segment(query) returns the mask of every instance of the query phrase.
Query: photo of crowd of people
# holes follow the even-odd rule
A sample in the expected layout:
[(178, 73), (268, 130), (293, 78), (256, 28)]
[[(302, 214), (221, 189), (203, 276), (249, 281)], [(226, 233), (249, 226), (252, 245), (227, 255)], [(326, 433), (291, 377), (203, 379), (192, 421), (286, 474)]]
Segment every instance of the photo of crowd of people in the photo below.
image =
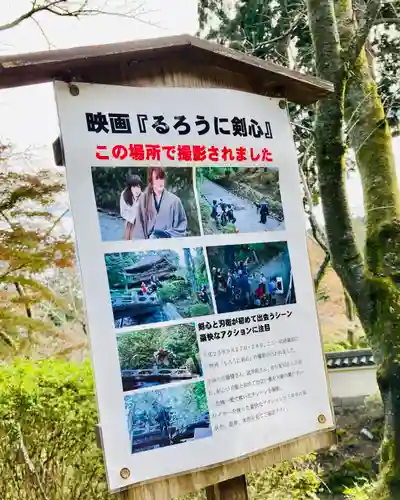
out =
[(111, 303), (116, 328), (167, 321), (213, 314), (213, 309), (203, 249), (199, 248), (184, 248), (179, 250), (160, 250), (140, 252), (124, 252), (106, 254), (105, 258)]
[(173, 238), (200, 235), (200, 231), (193, 185), (193, 172), (191, 168), (157, 167), (140, 168), (112, 167), (95, 167), (91, 170), (102, 241), (137, 240), (160, 238)]
[(199, 199), (202, 223), (204, 234), (239, 233), (261, 232), (285, 229), (284, 218), (279, 183), (279, 173), (277, 168), (235, 167), (213, 167), (196, 168), (196, 187)]
[(211, 437), (212, 431), (204, 382), (200, 381), (159, 390), (141, 392), (125, 396), (125, 408), (132, 454), (180, 444), (191, 441)]
[(263, 243), (207, 247), (207, 252), (211, 273), (212, 284), (218, 313), (222, 313), (288, 304), (296, 302), (295, 291), (287, 242), (271, 242)]

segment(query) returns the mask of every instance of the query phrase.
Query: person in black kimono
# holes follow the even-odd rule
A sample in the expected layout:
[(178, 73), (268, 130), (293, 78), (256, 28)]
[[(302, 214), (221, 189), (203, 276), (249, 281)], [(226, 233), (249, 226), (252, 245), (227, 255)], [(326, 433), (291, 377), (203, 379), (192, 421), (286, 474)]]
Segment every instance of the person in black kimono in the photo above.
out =
[(265, 201), (261, 204), (260, 209), (260, 223), (265, 224), (267, 221), (267, 219), (269, 212), (267, 201)]

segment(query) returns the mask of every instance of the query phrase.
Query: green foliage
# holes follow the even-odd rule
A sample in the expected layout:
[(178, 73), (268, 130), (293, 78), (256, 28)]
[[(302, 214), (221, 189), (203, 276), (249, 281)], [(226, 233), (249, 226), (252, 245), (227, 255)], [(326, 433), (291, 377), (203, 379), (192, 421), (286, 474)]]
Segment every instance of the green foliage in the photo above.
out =
[(197, 383), (192, 386), (193, 388), (193, 392), (196, 402), (197, 407), (198, 407), (201, 412), (208, 412), (208, 407), (206, 393), (205, 388), (205, 384), (203, 383)]
[[(283, 213), (281, 197), (279, 185), (279, 171), (258, 167), (202, 167), (197, 169), (197, 190), (205, 178), (206, 178), (220, 185), (240, 198), (243, 198), (253, 203), (259, 203), (267, 197), (269, 205), (269, 211), (279, 219), (283, 221)], [(209, 215), (204, 207), (202, 210), (202, 220), (207, 222)], [(227, 230), (222, 232), (232, 232), (232, 228)], [(211, 206), (208, 211), (211, 213)]]
[(365, 482), (356, 485), (350, 488), (345, 488), (344, 492), (346, 500), (374, 500), (378, 498), (383, 499), (383, 497), (379, 497), (373, 496), (374, 484), (365, 481)]
[(292, 461), (285, 461), (272, 467), (266, 469), (260, 472), (249, 475), (248, 480), (250, 496), (252, 500), (265, 500), (269, 499), (274, 500), (303, 500), (318, 499), (317, 493), (321, 490), (321, 481), (318, 475), (320, 472), (315, 455), (308, 455), (308, 456), (296, 459)]
[(202, 303), (198, 302), (200, 303), (191, 304), (188, 306), (187, 317), (194, 317), (211, 314), (210, 313), (210, 307), (208, 304)]
[(165, 328), (152, 328), (147, 330), (145, 335), (140, 331), (119, 335), (117, 339), (119, 356), (121, 369), (143, 369), (152, 367), (154, 363), (154, 352), (161, 348), (163, 348), (174, 354), (170, 360), (169, 368), (180, 368), (184, 366), (190, 366), (193, 373), (199, 374), (199, 364), (197, 360), (199, 350), (196, 338), (196, 333), (193, 325), (179, 325)]
[(349, 488), (351, 488), (358, 483), (368, 480), (375, 479), (375, 473), (372, 466), (371, 461), (359, 458), (355, 458), (351, 459), (347, 459), (338, 470), (332, 471), (324, 477), (324, 481), (328, 490), (335, 494), (343, 494)]
[[(169, 412), (171, 426), (180, 431), (184, 430), (189, 424), (193, 423), (193, 419), (199, 417), (203, 411), (208, 411), (207, 403), (205, 395), (205, 386), (203, 381), (190, 384), (180, 385), (168, 388), (166, 392), (158, 390), (136, 393), (125, 398), (126, 409), (134, 419), (144, 419), (152, 425), (156, 422), (159, 407), (162, 406)], [(166, 394), (169, 395), (166, 400)]]
[(106, 254), (105, 259), (108, 279), (111, 286), (116, 286), (125, 284), (127, 282), (125, 274), (125, 268), (134, 265), (139, 259), (138, 254), (131, 252), (133, 253), (118, 253)]
[(95, 444), (94, 426), (97, 422), (97, 415), (93, 389), (93, 382), (90, 364), (86, 362), (81, 365), (51, 360), (36, 362), (18, 360), (11, 365), (0, 365), (0, 499), (37, 500), (41, 498), (55, 499), (70, 498), (76, 500), (104, 500), (108, 498), (101, 455)]
[[(256, 0), (236, 0), (229, 2), (222, 0), (199, 0), (198, 7), (200, 33), (208, 39), (261, 59), (276, 62), (285, 66), (289, 65), (289, 47), (291, 43), (296, 52), (295, 64), (297, 68), (307, 72), (314, 73), (314, 56), (305, 3), (294, 0), (262, 1)], [(315, 155), (315, 147), (312, 130), (314, 115), (314, 106), (299, 106), (289, 103), (289, 110), (292, 119), (294, 135), (298, 148), (299, 158), (306, 180), (315, 203), (319, 201)], [(294, 57), (291, 51), (290, 58)]]
[(288, 251), (286, 242), (270, 242), (267, 244), (261, 243), (237, 245), (233, 247), (232, 246), (222, 247), (211, 247), (207, 249), (207, 252), (209, 257), (210, 267), (222, 268), (231, 265), (232, 262), (244, 261), (248, 258), (249, 268), (258, 265), (258, 262), (265, 262), (276, 257), (281, 254), (288, 257)]
[(191, 294), (190, 285), (186, 281), (182, 280), (171, 279), (164, 282), (162, 287), (157, 292), (160, 299), (164, 302), (174, 302), (183, 299), (187, 298)]
[(199, 201), (201, 217), (202, 220), (203, 230), (205, 234), (230, 233), (236, 233), (235, 228), (233, 224), (229, 223), (225, 226), (219, 226), (218, 229), (216, 223), (211, 217), (211, 213), (212, 209), (208, 202), (203, 198), (201, 197)]
[(69, 235), (61, 234), (58, 227), (60, 218), (54, 215), (48, 208), (55, 203), (58, 195), (65, 189), (63, 179), (51, 171), (42, 170), (33, 175), (10, 170), (5, 167), (0, 171), (1, 194), (0, 200), (0, 352), (24, 353), (38, 340), (44, 331), (53, 332), (54, 324), (43, 315), (43, 306), (47, 304), (63, 308), (64, 306), (56, 295), (44, 282), (46, 273), (54, 273), (54, 269), (71, 267), (74, 259), (73, 247)]

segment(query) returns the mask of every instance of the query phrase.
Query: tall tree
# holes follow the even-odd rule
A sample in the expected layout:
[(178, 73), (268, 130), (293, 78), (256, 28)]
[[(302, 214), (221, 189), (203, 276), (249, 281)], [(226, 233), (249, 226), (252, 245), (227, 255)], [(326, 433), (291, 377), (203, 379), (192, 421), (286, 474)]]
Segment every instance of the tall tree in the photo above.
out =
[(64, 182), (56, 174), (46, 171), (41, 171), (34, 175), (9, 171), (0, 159), (0, 183), (2, 188), (0, 198), (0, 352), (4, 352), (6, 347), (15, 352), (22, 352), (44, 331), (52, 331), (52, 324), (44, 319), (40, 308), (44, 302), (56, 304), (59, 300), (42, 279), (49, 270), (55, 267), (70, 267), (73, 263), (73, 248), (69, 236), (58, 231), (59, 218), (49, 210), (59, 193), (64, 190)]
[[(308, 0), (308, 11), (316, 58), (317, 75), (334, 82), (335, 92), (318, 104), (316, 120), (316, 149), (321, 197), (333, 265), (355, 304), (365, 332), (373, 348), (378, 365), (378, 381), (385, 408), (385, 434), (381, 455), (382, 488), (378, 498), (400, 499), (400, 290), (399, 286), (400, 252), (400, 201), (389, 124), (370, 69), (365, 47), (370, 31), (377, 18), (382, 3), (378, 0), (369, 0), (361, 22), (357, 20), (350, 0), (335, 3), (331, 0)], [(363, 188), (367, 235), (364, 258), (358, 249), (351, 221), (345, 189), (344, 174), (346, 147), (343, 138), (344, 125), (351, 126), (349, 141), (355, 151)]]
[[(322, 102), (306, 116), (304, 110), (298, 110), (295, 128), (308, 131), (310, 124), (305, 125), (304, 119), (315, 119), (315, 133), (295, 136), (298, 141), (307, 182), (318, 174), (318, 184), (311, 184), (312, 196), (319, 194), (322, 203), (326, 229), (326, 240), (333, 266), (352, 300), (374, 352), (378, 365), (378, 380), (385, 408), (385, 434), (381, 455), (381, 482), (374, 498), (400, 499), (400, 230), (400, 202), (392, 146), (391, 130), (398, 133), (398, 94), (396, 78), (400, 67), (396, 38), (389, 33), (399, 22), (400, 2), (379, 0), (306, 0), (307, 12), (301, 12), (305, 4), (301, 2), (297, 3), (297, 10), (288, 11), (289, 2), (256, 1), (237, 1), (233, 17), (228, 17), (224, 1), (200, 0), (200, 20), (203, 28), (207, 27), (207, 15), (212, 14), (214, 25), (216, 18), (218, 28), (208, 32), (208, 36), (261, 57), (255, 50), (260, 48), (260, 43), (250, 45), (243, 33), (257, 33), (256, 26), (247, 23), (248, 9), (258, 13), (258, 20), (265, 28), (262, 57), (273, 59), (277, 42), (290, 36), (297, 50), (293, 67), (312, 72), (334, 84), (334, 93)], [(366, 242), (364, 252), (360, 252), (353, 229), (345, 186), (350, 147), (353, 152), (363, 186), (366, 226)], [(272, 36), (282, 16), (290, 20), (288, 31)], [(275, 19), (263, 17), (263, 9), (270, 9), (276, 6)], [(307, 147), (316, 162), (307, 157)]]

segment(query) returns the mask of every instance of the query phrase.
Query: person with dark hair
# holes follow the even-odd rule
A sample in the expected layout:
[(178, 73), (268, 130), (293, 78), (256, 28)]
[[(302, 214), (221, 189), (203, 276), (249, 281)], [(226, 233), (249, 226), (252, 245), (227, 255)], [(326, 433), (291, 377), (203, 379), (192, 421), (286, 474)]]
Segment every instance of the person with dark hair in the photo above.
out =
[(233, 224), (235, 224), (236, 220), (236, 218), (235, 218), (232, 206), (229, 203), (227, 206), (226, 216), (227, 214), (228, 221), (232, 223)]
[(138, 239), (161, 238), (182, 237), (187, 235), (187, 228), (188, 222), (184, 207), (180, 199), (174, 194), (166, 189), (165, 186), (167, 176), (165, 168), (161, 167), (148, 167), (148, 184), (140, 200), (138, 211), (138, 219), (133, 232), (134, 237)]
[(268, 201), (266, 200), (261, 204), (260, 209), (260, 220), (259, 222), (263, 224), (266, 224), (269, 213)]
[(212, 207), (211, 215), (209, 216), (215, 220), (217, 220), (218, 214), (218, 205), (217, 200), (213, 200)]
[(138, 175), (132, 175), (127, 180), (126, 185), (120, 196), (120, 216), (125, 220), (124, 233), (124, 239), (128, 240), (132, 239), (133, 230), (136, 220), (139, 202), (144, 185), (141, 179)]

